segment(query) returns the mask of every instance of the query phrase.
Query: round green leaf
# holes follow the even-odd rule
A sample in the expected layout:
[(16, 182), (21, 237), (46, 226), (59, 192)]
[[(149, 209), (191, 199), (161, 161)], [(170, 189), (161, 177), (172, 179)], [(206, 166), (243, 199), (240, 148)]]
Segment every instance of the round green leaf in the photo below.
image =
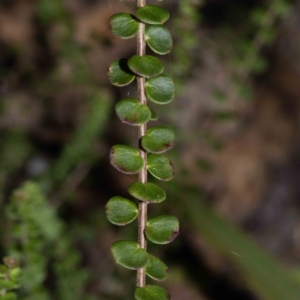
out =
[(149, 262), (149, 258), (148, 254), (145, 249), (140, 248), (139, 244), (134, 242), (126, 241), (118, 241), (114, 243), (113, 243), (111, 247), (111, 249), (113, 256), (117, 263), (129, 269), (138, 269), (144, 267)]
[(142, 158), (139, 154), (138, 150), (128, 146), (122, 145), (116, 145), (111, 148), (110, 155), (110, 161), (113, 166), (118, 170), (123, 173), (128, 174), (135, 174), (139, 172), (143, 168), (144, 164), (144, 162)]
[(158, 120), (158, 115), (157, 114), (154, 110), (150, 109), (151, 113), (151, 120), (154, 121)]
[(173, 42), (172, 37), (168, 29), (163, 25), (147, 25), (145, 31), (145, 38), (148, 45), (155, 53), (162, 55), (168, 54), (172, 50), (173, 46)]
[(158, 258), (154, 256), (149, 254), (149, 262), (146, 266), (146, 274), (153, 279), (162, 281), (167, 279), (168, 275), (168, 267)]
[(108, 202), (106, 206), (106, 212), (108, 220), (112, 223), (116, 225), (122, 226), (127, 224), (135, 220), (138, 214), (138, 209), (137, 204), (125, 198), (118, 196), (116, 196), (111, 198)]
[(148, 4), (148, 5), (138, 8), (136, 15), (142, 22), (150, 24), (162, 24), (166, 22), (169, 18), (169, 12), (159, 6)]
[(165, 215), (148, 220), (145, 232), (147, 239), (156, 244), (165, 244), (169, 243), (175, 239), (178, 236), (179, 232), (179, 223), (177, 218), (173, 216)]
[(157, 127), (153, 127), (147, 130), (147, 131), (146, 135), (142, 137), (141, 142), (142, 146), (147, 152), (154, 153), (161, 153), (165, 152), (170, 149), (174, 146), (174, 142), (175, 136), (174, 132), (170, 129), (164, 126), (159, 126)]
[(120, 59), (115, 61), (113, 61), (108, 70), (108, 74), (110, 82), (114, 85), (117, 86), (125, 86), (129, 84), (134, 80), (136, 76), (129, 68), (127, 63), (127, 59)]
[(114, 15), (110, 18), (110, 22), (111, 28), (114, 34), (124, 39), (127, 39), (133, 37), (138, 32), (139, 28), (139, 23), (134, 16), (126, 13), (119, 13)]
[(135, 294), (135, 299), (138, 300), (171, 300), (171, 296), (167, 293), (167, 291), (162, 288), (158, 286), (152, 285), (148, 285), (144, 287), (143, 288), (139, 287), (136, 289)]
[(149, 99), (154, 102), (160, 104), (167, 104), (171, 102), (174, 99), (175, 95), (175, 88), (172, 79), (165, 75), (161, 75), (151, 78), (146, 81), (146, 94)]
[(134, 197), (142, 201), (150, 203), (159, 203), (165, 200), (166, 198), (166, 194), (164, 190), (158, 186), (152, 183), (147, 183), (135, 182), (128, 188), (128, 192)]
[(147, 168), (150, 173), (155, 177), (160, 180), (167, 181), (171, 180), (174, 176), (174, 169), (171, 161), (166, 157), (162, 155), (158, 154), (151, 154), (148, 156), (147, 163)]
[(116, 112), (118, 116), (121, 120), (123, 122), (131, 125), (138, 126), (147, 122), (151, 119), (152, 113), (150, 109), (145, 105), (142, 105), (138, 100), (134, 99), (124, 99), (116, 104)]
[(150, 55), (141, 56), (137, 55), (133, 55), (128, 61), (128, 66), (131, 70), (132, 71), (140, 76), (147, 77), (147, 78), (151, 77), (156, 76), (162, 73), (164, 69), (164, 65), (163, 64), (158, 58)]
[(17, 294), (12, 292), (9, 292), (2, 296), (0, 296), (0, 300), (16, 300), (17, 298)]

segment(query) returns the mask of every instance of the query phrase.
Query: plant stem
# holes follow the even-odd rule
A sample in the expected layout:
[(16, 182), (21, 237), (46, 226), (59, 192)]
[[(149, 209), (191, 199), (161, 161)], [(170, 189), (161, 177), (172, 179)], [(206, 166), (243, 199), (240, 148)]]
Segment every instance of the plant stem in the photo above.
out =
[[(141, 248), (146, 249), (147, 243), (144, 235), (144, 231), (146, 226), (147, 220), (147, 203), (140, 201), (139, 203), (138, 226), (138, 241)], [(146, 51), (145, 32), (145, 23), (140, 22), (139, 26), (139, 30), (137, 38), (137, 55), (144, 56)], [(145, 78), (138, 76), (137, 78), (138, 98), (141, 104), (146, 105), (147, 101), (145, 93)], [(144, 166), (139, 175), (139, 181), (143, 183), (147, 183), (147, 165), (146, 167), (147, 159), (147, 153), (140, 148), (139, 152), (144, 161)], [(144, 287), (146, 282), (146, 278), (145, 267), (137, 270), (137, 287)], [(147, 128), (147, 124), (145, 123), (139, 127), (138, 137), (139, 139), (146, 134)], [(142, 7), (146, 5), (146, 0), (137, 0), (137, 6)]]

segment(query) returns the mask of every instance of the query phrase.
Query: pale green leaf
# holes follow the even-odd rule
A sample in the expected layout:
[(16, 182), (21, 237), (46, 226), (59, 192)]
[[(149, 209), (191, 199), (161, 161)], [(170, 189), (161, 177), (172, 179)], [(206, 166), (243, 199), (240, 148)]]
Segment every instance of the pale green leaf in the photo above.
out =
[(135, 182), (128, 188), (128, 192), (134, 197), (139, 200), (150, 203), (159, 203), (165, 200), (166, 198), (166, 194), (164, 190), (158, 186), (152, 183), (147, 183)]
[(171, 161), (166, 157), (160, 154), (151, 154), (148, 156), (147, 163), (147, 168), (150, 173), (155, 177), (158, 179), (162, 180), (167, 181), (171, 180), (174, 176), (174, 169)]
[(114, 34), (124, 39), (127, 39), (133, 37), (138, 31), (139, 27), (139, 23), (136, 18), (132, 15), (125, 13), (119, 13), (114, 15), (110, 18), (110, 22), (111, 28)]
[(169, 18), (169, 12), (159, 6), (148, 4), (148, 5), (138, 8), (136, 15), (142, 22), (150, 24), (162, 24), (166, 22)]
[(146, 266), (146, 274), (153, 279), (162, 281), (167, 279), (168, 277), (168, 267), (158, 258), (154, 256), (149, 254), (149, 262)]
[(148, 78), (156, 76), (160, 74), (164, 71), (164, 66), (160, 59), (150, 55), (141, 56), (137, 55), (133, 55), (128, 61), (128, 67), (135, 73), (140, 76), (146, 77)]

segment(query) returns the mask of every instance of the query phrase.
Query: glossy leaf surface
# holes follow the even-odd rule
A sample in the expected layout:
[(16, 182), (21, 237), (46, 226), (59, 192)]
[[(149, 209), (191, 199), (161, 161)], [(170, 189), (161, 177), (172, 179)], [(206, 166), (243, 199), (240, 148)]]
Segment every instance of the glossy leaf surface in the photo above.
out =
[(169, 31), (165, 26), (161, 25), (147, 25), (145, 31), (145, 38), (148, 45), (152, 50), (154, 52), (158, 54), (163, 55), (170, 53), (173, 47), (173, 42), (172, 37)]
[(139, 23), (134, 16), (126, 13), (120, 13), (113, 15), (110, 19), (111, 30), (112, 30), (114, 34), (124, 39), (127, 39), (132, 37), (135, 36), (138, 31), (139, 27)]
[(128, 146), (122, 145), (116, 145), (111, 148), (110, 155), (110, 161), (113, 166), (121, 172), (127, 174), (135, 174), (139, 172), (143, 167), (144, 166), (144, 162), (142, 158), (139, 154), (138, 150)]
[(140, 289), (140, 287), (136, 289), (135, 294), (135, 299), (138, 300), (171, 300), (171, 296), (167, 293), (167, 291), (162, 288), (158, 286), (152, 285), (148, 285), (146, 286)]
[(133, 72), (140, 76), (147, 77), (147, 78), (156, 76), (162, 73), (164, 69), (164, 66), (160, 59), (156, 57), (149, 55), (141, 56), (137, 55), (133, 55), (128, 61), (128, 66), (131, 70)]
[(149, 257), (147, 252), (143, 249), (142, 250), (138, 244), (138, 243), (133, 242), (129, 241), (118, 241), (114, 243), (113, 243), (111, 247), (111, 249), (113, 256), (117, 263), (129, 269), (138, 269), (144, 267), (149, 261)]
[(168, 275), (168, 267), (158, 258), (154, 256), (149, 254), (149, 262), (146, 266), (146, 274), (153, 279), (162, 281), (167, 279)]
[(154, 153), (161, 153), (165, 152), (170, 149), (174, 146), (174, 143), (175, 135), (173, 131), (167, 127), (163, 126), (159, 126), (157, 127), (153, 127), (147, 130), (147, 131), (146, 135), (142, 137), (141, 144), (142, 142), (142, 146), (147, 152)]
[(174, 169), (172, 163), (168, 158), (163, 155), (159, 154), (151, 154), (148, 156), (147, 163), (147, 168), (150, 173), (155, 177), (160, 180), (167, 181), (171, 180), (174, 176)]
[(116, 196), (111, 198), (108, 202), (106, 206), (106, 212), (108, 220), (112, 223), (116, 225), (122, 226), (127, 224), (135, 220), (138, 214), (138, 209), (137, 204), (125, 198), (118, 196)]
[(162, 24), (166, 22), (169, 18), (169, 12), (158, 6), (149, 4), (145, 6), (138, 8), (136, 15), (142, 22), (149, 24)]
[(174, 99), (175, 95), (175, 89), (174, 84), (171, 78), (165, 75), (160, 75), (155, 77), (151, 78), (146, 81), (146, 94), (149, 99), (154, 102), (160, 104), (167, 104), (171, 102)]
[(173, 216), (165, 215), (148, 220), (147, 225), (145, 231), (146, 237), (152, 242), (158, 244), (166, 244), (171, 242), (178, 236), (179, 232), (179, 223), (177, 218)]
[(166, 198), (166, 194), (164, 190), (158, 186), (152, 183), (147, 183), (135, 182), (129, 187), (128, 192), (135, 198), (145, 202), (152, 203), (159, 203), (165, 200)]
[(136, 126), (139, 126), (147, 122), (151, 119), (152, 113), (150, 109), (145, 105), (140, 104), (139, 100), (133, 99), (125, 99), (121, 101), (119, 101), (116, 105), (116, 112), (121, 121), (128, 124)]
[(134, 80), (136, 76), (129, 68), (127, 63), (127, 59), (118, 59), (120, 60), (115, 60), (110, 66), (108, 70), (108, 74), (110, 82), (114, 85), (117, 86), (125, 86), (129, 84)]

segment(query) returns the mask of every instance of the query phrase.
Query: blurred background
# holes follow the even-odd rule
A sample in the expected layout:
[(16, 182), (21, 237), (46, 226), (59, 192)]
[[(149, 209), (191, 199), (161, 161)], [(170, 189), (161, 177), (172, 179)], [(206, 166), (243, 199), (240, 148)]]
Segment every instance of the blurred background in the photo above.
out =
[[(176, 131), (176, 147), (168, 153), (175, 166), (176, 175), (174, 181), (158, 184), (166, 189), (168, 197), (163, 204), (150, 206), (149, 216), (169, 213), (179, 217), (181, 224), (181, 235), (168, 246), (155, 246), (149, 243), (149, 251), (161, 258), (170, 268), (169, 278), (160, 284), (171, 293), (173, 300), (293, 300), (300, 299), (300, 203), (300, 0), (150, 0), (146, 2), (159, 5), (170, 11), (171, 17), (167, 24), (173, 36), (175, 46), (171, 54), (163, 57), (167, 73), (176, 82), (177, 98), (168, 106), (150, 105), (159, 114), (159, 120), (148, 125), (168, 125)], [(122, 40), (112, 34), (109, 27), (110, 15), (120, 12), (135, 13), (136, 0), (0, 0), (0, 9), (0, 257), (10, 256), (20, 259), (24, 275), (22, 287), (17, 293), (20, 300), (61, 300), (132, 300), (135, 287), (135, 273), (116, 265), (110, 253), (110, 244), (119, 239), (137, 240), (137, 222), (123, 228), (113, 226), (106, 220), (105, 205), (109, 198), (116, 195), (128, 197), (127, 188), (137, 177), (119, 173), (108, 164), (109, 147), (119, 143), (137, 147), (137, 129), (121, 123), (114, 112), (115, 103), (124, 97), (136, 95), (135, 83), (123, 88), (113, 87), (108, 81), (106, 72), (110, 63), (116, 59), (133, 55), (136, 51), (136, 39)]]

